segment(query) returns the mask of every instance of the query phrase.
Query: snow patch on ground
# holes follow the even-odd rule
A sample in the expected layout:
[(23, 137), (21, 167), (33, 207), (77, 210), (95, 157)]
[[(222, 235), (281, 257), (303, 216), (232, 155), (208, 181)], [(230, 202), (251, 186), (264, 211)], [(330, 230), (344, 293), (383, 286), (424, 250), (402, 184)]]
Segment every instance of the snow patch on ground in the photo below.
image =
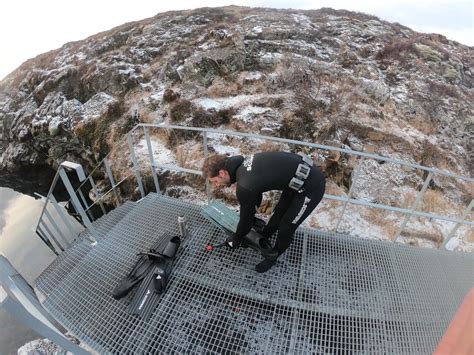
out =
[(239, 149), (235, 147), (228, 146), (224, 144), (216, 143), (212, 143), (211, 145), (214, 149), (217, 154), (223, 154), (236, 155), (240, 155), (240, 149)]
[(256, 117), (256, 116), (261, 115), (270, 111), (272, 110), (269, 108), (253, 106), (249, 106), (244, 108), (238, 114), (233, 117), (244, 122), (245, 123), (250, 123), (254, 121)]
[(358, 172), (357, 179), (353, 188), (353, 196), (354, 198), (369, 202), (376, 202), (377, 196), (381, 196), (389, 191), (388, 186), (401, 186), (407, 173), (403, 171), (399, 165), (391, 163), (386, 163), (381, 165), (374, 160), (365, 160), (358, 163), (355, 169)]
[(300, 24), (307, 24), (311, 23), (311, 21), (308, 16), (301, 14), (292, 14), (293, 20), (296, 22)]
[(258, 71), (254, 71), (256, 72), (249, 72), (244, 78), (244, 80), (249, 81), (257, 81), (261, 79), (262, 77), (262, 73)]
[(237, 107), (246, 104), (248, 104), (259, 98), (263, 97), (263, 95), (240, 95), (236, 96), (223, 98), (213, 98), (203, 97), (193, 100), (194, 103), (199, 105), (206, 109), (212, 109), (219, 110), (232, 107)]
[[(168, 148), (154, 137), (150, 137), (150, 143), (152, 148), (153, 156), (155, 162), (158, 166), (163, 165), (178, 165), (173, 153)], [(135, 146), (135, 152), (139, 161), (144, 163), (149, 164), (149, 153), (147, 143), (145, 138), (142, 138), (140, 142)]]

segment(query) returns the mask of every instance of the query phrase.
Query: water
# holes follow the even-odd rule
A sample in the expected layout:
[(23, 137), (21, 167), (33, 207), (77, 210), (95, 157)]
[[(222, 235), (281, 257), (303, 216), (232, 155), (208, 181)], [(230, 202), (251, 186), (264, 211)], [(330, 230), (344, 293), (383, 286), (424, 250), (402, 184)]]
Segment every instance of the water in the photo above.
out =
[[(0, 254), (4, 255), (31, 285), (34, 280), (55, 258), (54, 254), (40, 239), (34, 231), (43, 203), (40, 201), (7, 188), (0, 187)], [(0, 308), (0, 354), (16, 354), (18, 348), (25, 343), (42, 337), (33, 331), (19, 323), (16, 319), (3, 309)]]

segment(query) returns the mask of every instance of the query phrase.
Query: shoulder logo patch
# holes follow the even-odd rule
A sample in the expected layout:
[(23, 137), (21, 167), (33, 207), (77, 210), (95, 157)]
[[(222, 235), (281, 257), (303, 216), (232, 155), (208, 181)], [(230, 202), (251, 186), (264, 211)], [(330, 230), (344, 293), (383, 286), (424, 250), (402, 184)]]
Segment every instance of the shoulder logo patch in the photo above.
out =
[(247, 172), (248, 171), (251, 171), (252, 167), (253, 159), (253, 154), (252, 156), (246, 157), (243, 163), (244, 167), (246, 167)]

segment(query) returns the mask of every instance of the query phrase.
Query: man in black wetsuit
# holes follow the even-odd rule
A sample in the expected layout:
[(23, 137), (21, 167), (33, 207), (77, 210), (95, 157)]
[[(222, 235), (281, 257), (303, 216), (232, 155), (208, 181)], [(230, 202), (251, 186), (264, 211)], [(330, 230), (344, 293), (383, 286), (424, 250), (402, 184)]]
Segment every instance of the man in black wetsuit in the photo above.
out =
[(278, 229), (278, 236), (274, 247), (276, 256), (267, 257), (255, 267), (257, 272), (265, 272), (275, 264), (277, 256), (282, 254), (289, 246), (297, 228), (317, 206), (323, 197), (325, 189), (325, 176), (306, 155), (283, 152), (262, 152), (249, 157), (237, 156), (215, 155), (206, 159), (203, 166), (203, 174), (215, 187), (228, 186), (237, 183), (236, 193), (240, 206), (240, 218), (236, 233), (226, 240), (232, 248), (237, 248), (241, 243), (244, 236), (251, 230), (256, 210), (261, 202), (263, 192), (273, 190), (282, 190), (282, 195), (268, 223), (261, 233), (266, 238), (270, 238)]

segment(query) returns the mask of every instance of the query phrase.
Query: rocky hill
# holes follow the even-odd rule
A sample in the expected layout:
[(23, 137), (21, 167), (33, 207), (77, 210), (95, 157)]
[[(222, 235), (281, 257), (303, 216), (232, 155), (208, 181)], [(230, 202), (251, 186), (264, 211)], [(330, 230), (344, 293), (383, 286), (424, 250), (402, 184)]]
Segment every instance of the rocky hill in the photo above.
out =
[[(309, 11), (231, 7), (163, 13), (142, 21), (129, 23), (38, 56), (26, 62), (0, 82), (0, 121), (3, 121), (5, 146), (0, 162), (0, 177), (5, 186), (28, 177), (31, 171), (50, 180), (50, 173), (62, 160), (78, 161), (91, 170), (136, 122), (167, 123), (191, 126), (216, 127), (295, 139), (370, 152), (467, 176), (472, 175), (473, 87), (474, 63), (473, 49), (436, 34), (421, 34), (399, 24), (387, 22), (366, 14), (328, 9)], [(355, 166), (359, 164), (360, 184), (353, 191), (354, 197), (401, 207), (410, 206), (425, 177), (420, 171), (406, 171), (397, 166), (368, 160), (360, 162), (340, 154), (326, 155), (313, 152), (330, 179), (329, 190), (336, 194), (347, 194)], [(435, 176), (424, 202), (423, 210), (459, 217), (472, 198), (472, 185)], [(177, 159), (194, 168), (198, 167), (203, 156), (192, 156), (194, 141), (188, 137), (165, 134), (154, 138)], [(452, 225), (442, 224), (426, 227), (422, 221), (421, 226), (412, 226), (406, 237), (429, 239), (436, 243)], [(384, 220), (399, 217), (359, 212), (362, 230), (370, 222), (376, 235), (394, 234), (384, 226)], [(248, 145), (215, 138), (210, 149), (218, 152), (245, 153)], [(324, 228), (323, 214), (330, 220), (335, 206), (321, 206), (320, 217), (308, 223)], [(474, 242), (473, 229), (461, 229), (458, 233), (464, 245)], [(262, 145), (260, 149), (276, 148)]]

